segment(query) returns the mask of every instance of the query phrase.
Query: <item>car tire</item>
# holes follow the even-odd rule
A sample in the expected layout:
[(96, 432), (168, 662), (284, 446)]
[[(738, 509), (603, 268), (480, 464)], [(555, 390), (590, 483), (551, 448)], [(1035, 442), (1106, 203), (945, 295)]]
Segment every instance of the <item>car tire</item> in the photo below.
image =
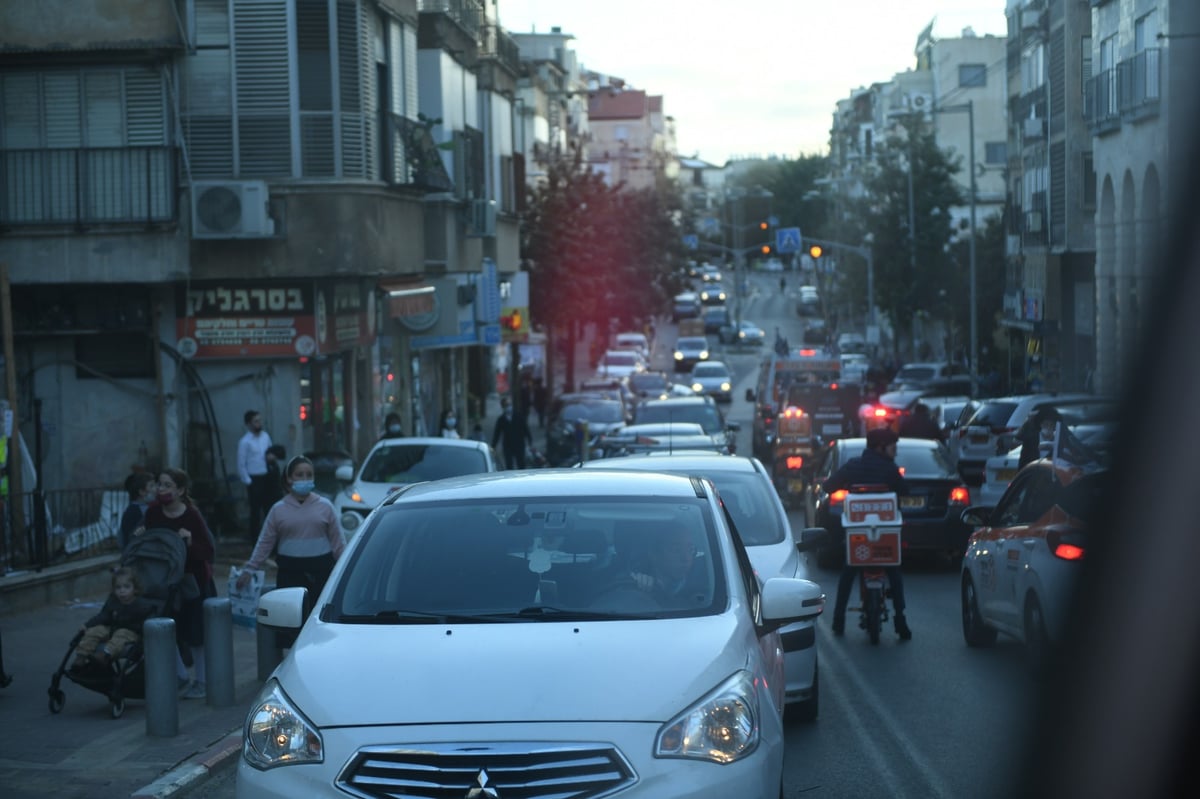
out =
[(804, 701), (788, 706), (786, 714), (789, 720), (801, 723), (811, 723), (817, 720), (819, 712), (819, 663), (814, 668), (811, 696)]
[(979, 610), (977, 593), (969, 573), (963, 573), (961, 589), (962, 611), (962, 624), (964, 639), (967, 645), (971, 647), (987, 647), (995, 643), (997, 636), (997, 630), (989, 626), (983, 621)]

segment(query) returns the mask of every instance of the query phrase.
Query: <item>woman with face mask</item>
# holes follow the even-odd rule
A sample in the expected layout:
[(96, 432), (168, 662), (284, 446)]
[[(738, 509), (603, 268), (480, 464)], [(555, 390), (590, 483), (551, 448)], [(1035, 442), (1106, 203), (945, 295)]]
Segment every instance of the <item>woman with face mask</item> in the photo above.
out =
[(311, 459), (297, 455), (287, 462), (282, 478), (285, 495), (270, 509), (254, 549), (237, 584), (241, 589), (250, 583), (250, 571), (261, 569), (277, 545), (275, 560), (277, 565), (276, 587), (305, 587), (308, 592), (305, 605), (305, 619), (311, 610), (345, 544), (331, 502), (314, 492), (315, 471)]
[(391, 412), (386, 415), (384, 423), (384, 429), (380, 439), (403, 437), (404, 436), (401, 417), (398, 413)]
[(456, 439), (461, 437), (457, 429), (457, 419), (454, 410), (447, 410), (442, 413), (439, 429), (439, 435), (443, 437)]

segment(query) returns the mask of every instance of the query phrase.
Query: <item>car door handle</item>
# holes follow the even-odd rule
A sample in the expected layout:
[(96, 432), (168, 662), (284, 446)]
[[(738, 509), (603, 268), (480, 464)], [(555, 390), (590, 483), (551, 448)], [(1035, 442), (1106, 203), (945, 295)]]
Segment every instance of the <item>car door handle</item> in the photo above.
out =
[(1022, 545), (1027, 549), (1032, 550), (1036, 545), (1038, 539), (1032, 538), (1027, 538), (1022, 541)]

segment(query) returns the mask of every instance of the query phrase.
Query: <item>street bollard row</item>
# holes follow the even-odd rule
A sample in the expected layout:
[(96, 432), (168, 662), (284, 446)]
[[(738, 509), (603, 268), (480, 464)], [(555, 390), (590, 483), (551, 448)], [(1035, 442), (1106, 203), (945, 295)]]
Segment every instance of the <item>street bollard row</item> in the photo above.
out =
[[(179, 703), (176, 664), (178, 653), (174, 619), (168, 618), (150, 618), (143, 624), (146, 716), (146, 735), (154, 737), (175, 737), (179, 731)], [(226, 598), (209, 598), (204, 601), (203, 620), (205, 631), (204, 653), (207, 684), (206, 701), (211, 707), (226, 707), (235, 703), (235, 691), (231, 601)]]

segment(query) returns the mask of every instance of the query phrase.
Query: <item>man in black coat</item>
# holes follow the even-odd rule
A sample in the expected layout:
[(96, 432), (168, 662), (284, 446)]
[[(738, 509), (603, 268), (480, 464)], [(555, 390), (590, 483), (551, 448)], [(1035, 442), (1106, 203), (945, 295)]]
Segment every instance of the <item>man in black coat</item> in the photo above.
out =
[[(855, 485), (882, 485), (899, 494), (907, 493), (904, 478), (894, 460), (898, 436), (888, 428), (869, 430), (866, 439), (867, 447), (861, 456), (847, 460), (823, 485), (824, 491), (830, 494), (839, 489), (848, 489)], [(858, 576), (859, 567), (846, 566), (839, 579), (831, 629), (837, 636), (844, 633), (845, 615), (850, 593)], [(896, 632), (902, 640), (910, 640), (912, 636), (904, 615), (905, 603), (902, 574), (898, 566), (887, 568), (895, 614), (894, 620)]]
[(510, 399), (506, 397), (502, 400), (503, 413), (496, 422), (491, 440), (492, 447), (501, 441), (506, 467), (510, 469), (517, 468), (526, 469), (526, 445), (533, 447), (533, 442), (524, 413), (514, 413)]
[(917, 402), (914, 407), (911, 414), (906, 416), (900, 424), (898, 431), (899, 436), (907, 438), (922, 438), (940, 441), (944, 440), (943, 432), (933, 417), (929, 408), (925, 403)]

